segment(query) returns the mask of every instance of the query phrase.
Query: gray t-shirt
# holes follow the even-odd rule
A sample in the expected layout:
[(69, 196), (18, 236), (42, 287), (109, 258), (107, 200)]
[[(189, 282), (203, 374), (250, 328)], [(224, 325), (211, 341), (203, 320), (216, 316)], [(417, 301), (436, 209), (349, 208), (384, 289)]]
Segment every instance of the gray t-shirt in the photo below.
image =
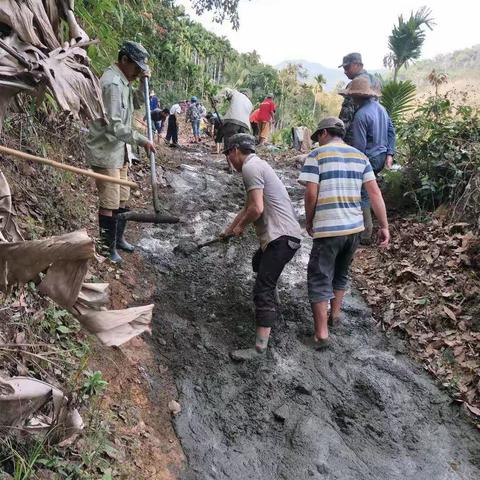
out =
[(296, 238), (301, 239), (301, 230), (292, 204), (287, 191), (285, 187), (272, 168), (267, 162), (261, 159), (256, 154), (251, 154), (246, 160), (242, 168), (242, 174), (245, 187), (247, 192), (254, 189), (263, 189), (264, 211), (258, 220), (254, 223), (257, 235), (262, 249), (265, 250), (268, 244), (272, 241), (281, 236), (290, 236)]

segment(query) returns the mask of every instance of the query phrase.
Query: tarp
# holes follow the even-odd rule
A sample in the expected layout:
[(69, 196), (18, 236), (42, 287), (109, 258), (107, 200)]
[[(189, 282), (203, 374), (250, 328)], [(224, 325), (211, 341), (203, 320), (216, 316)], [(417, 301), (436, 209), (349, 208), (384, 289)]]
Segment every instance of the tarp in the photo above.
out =
[(84, 425), (78, 410), (70, 406), (67, 398), (61, 390), (49, 384), (35, 378), (18, 376), (11, 378), (0, 378), (0, 432), (9, 432), (14, 429), (21, 434), (28, 433), (45, 434), (50, 431), (50, 440), (57, 443), (71, 441), (82, 431)]
[[(9, 187), (4, 176), (0, 173), (0, 207), (0, 290), (6, 292), (16, 285), (23, 285), (31, 281), (37, 282), (39, 291), (73, 314), (85, 329), (99, 338), (103, 344), (117, 346), (144, 332), (149, 332), (154, 304), (119, 310), (106, 310), (109, 300), (107, 283), (84, 283), (89, 261), (95, 257), (94, 243), (85, 230), (81, 230), (66, 234), (38, 240), (23, 241), (14, 222)], [(18, 241), (5, 241), (14, 238)]]
[[(6, 110), (17, 93), (34, 90), (34, 94), (40, 98), (48, 88), (62, 109), (71, 113), (75, 117), (80, 117), (87, 121), (105, 117), (98, 78), (88, 68), (89, 62), (85, 49), (76, 45), (89, 41), (88, 37), (78, 24), (73, 14), (74, 0), (1, 0), (0, 5), (0, 22), (4, 27), (2, 31), (10, 29), (9, 33), (0, 39), (22, 56), (33, 68), (28, 68), (4, 50), (0, 49), (0, 126)], [(68, 23), (70, 42), (63, 42), (61, 35), (61, 19)]]

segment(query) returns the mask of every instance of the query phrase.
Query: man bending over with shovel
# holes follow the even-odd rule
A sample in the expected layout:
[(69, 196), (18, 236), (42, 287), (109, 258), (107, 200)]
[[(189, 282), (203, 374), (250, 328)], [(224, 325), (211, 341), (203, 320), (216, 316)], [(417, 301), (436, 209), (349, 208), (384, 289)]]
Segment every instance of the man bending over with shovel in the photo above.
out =
[(231, 358), (238, 361), (250, 360), (265, 354), (271, 329), (277, 320), (276, 284), (285, 266), (292, 258), (300, 247), (301, 231), (294, 209), (286, 189), (270, 165), (255, 154), (255, 137), (245, 133), (239, 133), (230, 137), (226, 143), (224, 152), (228, 160), (235, 169), (242, 174), (247, 195), (246, 204), (233, 221), (222, 234), (223, 237), (240, 236), (250, 223), (254, 224), (260, 247), (254, 255), (252, 261), (253, 270), (257, 275), (253, 291), (253, 298), (255, 306), (256, 340), (254, 348), (231, 351)]
[[(106, 113), (106, 122), (102, 120), (95, 120), (90, 126), (87, 141), (87, 160), (92, 169), (96, 172), (116, 178), (127, 179), (127, 175), (131, 152), (131, 145), (143, 146), (148, 153), (155, 150), (154, 144), (132, 128), (134, 109), (134, 95), (131, 83), (139, 77), (146, 77), (150, 76), (147, 64), (148, 54), (142, 45), (128, 40), (122, 46), (119, 52), (117, 63), (107, 68), (100, 80), (102, 91), (102, 96)], [(126, 206), (130, 193), (129, 188), (111, 183), (96, 180), (99, 199), (99, 215), (100, 237), (102, 242), (108, 249), (111, 261), (115, 263), (121, 262), (122, 258), (117, 252), (117, 248), (130, 252), (135, 248), (124, 239), (124, 232), (126, 225), (126, 220), (117, 220), (117, 214), (129, 211)]]

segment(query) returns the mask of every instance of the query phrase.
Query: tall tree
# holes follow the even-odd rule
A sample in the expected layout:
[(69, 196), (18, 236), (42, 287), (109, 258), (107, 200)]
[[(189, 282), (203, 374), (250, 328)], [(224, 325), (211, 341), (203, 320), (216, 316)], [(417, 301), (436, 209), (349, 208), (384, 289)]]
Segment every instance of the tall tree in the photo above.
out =
[(398, 19), (398, 25), (394, 25), (388, 44), (390, 52), (384, 59), (384, 65), (394, 69), (394, 81), (397, 80), (399, 69), (404, 66), (407, 67), (409, 63), (420, 57), (426, 34), (425, 28), (432, 30), (435, 24), (431, 15), (431, 10), (424, 6), (415, 12), (411, 12), (410, 17), (406, 21), (401, 14)]
[(222, 23), (227, 17), (236, 31), (239, 27), (238, 7), (240, 0), (191, 0), (193, 6), (197, 14), (201, 14), (206, 11), (212, 11), (214, 14), (214, 21)]
[(318, 92), (322, 92), (323, 88), (326, 83), (326, 79), (322, 74), (318, 74), (318, 75), (314, 77), (314, 82), (315, 80), (313, 91), (314, 95), (313, 106), (313, 111), (312, 113), (314, 117), (315, 115), (316, 106), (317, 100), (317, 96)]

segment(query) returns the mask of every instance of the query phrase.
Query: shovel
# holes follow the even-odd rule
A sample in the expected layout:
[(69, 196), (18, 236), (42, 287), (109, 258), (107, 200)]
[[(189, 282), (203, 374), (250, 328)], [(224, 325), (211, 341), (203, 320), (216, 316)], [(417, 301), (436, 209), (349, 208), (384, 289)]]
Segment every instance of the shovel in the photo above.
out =
[[(131, 211), (119, 214), (118, 217), (130, 221), (159, 224), (164, 223), (178, 223), (181, 219), (168, 215), (162, 214), (159, 202), (155, 155), (152, 151), (150, 154), (151, 183), (154, 212), (141, 212)], [(144, 99), (146, 108), (147, 134), (149, 141), (153, 143), (153, 136), (151, 114), (149, 98), (149, 85), (148, 78), (144, 77), (143, 81), (144, 93)]]
[(204, 247), (213, 245), (222, 242), (226, 243), (233, 235), (224, 237), (220, 236), (202, 243), (198, 244), (192, 241), (186, 241), (182, 242), (175, 247), (174, 250), (175, 253), (180, 253), (186, 256), (192, 254), (197, 251)]
[(232, 236), (220, 237), (220, 236), (210, 240), (203, 243), (197, 244), (197, 248), (200, 249), (207, 246), (213, 245), (220, 242), (228, 242), (228, 240), (233, 236), (231, 235)]

